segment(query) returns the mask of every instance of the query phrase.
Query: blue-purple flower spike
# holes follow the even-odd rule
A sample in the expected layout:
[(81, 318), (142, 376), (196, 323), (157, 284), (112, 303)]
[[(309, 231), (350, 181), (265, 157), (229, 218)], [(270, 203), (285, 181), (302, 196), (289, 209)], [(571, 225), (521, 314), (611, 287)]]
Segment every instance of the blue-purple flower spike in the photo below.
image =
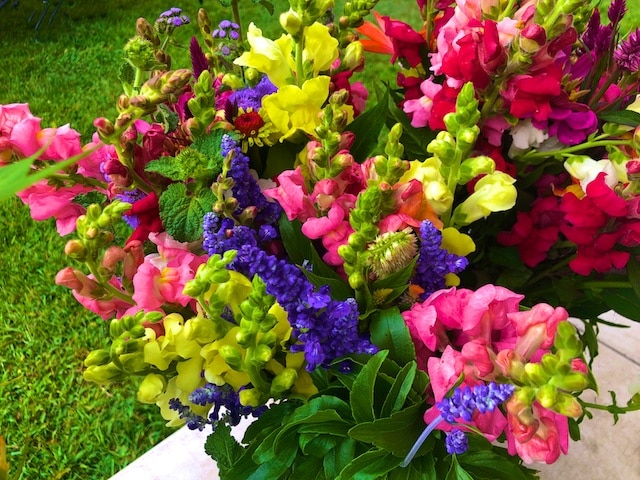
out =
[(461, 454), (466, 452), (468, 448), (468, 439), (465, 433), (460, 429), (452, 429), (447, 435), (445, 441), (446, 450), (450, 454)]
[(445, 280), (445, 276), (450, 273), (459, 273), (467, 267), (468, 261), (466, 257), (456, 255), (449, 252), (441, 247), (442, 239), (442, 232), (435, 227), (430, 221), (424, 220), (420, 227), (420, 232), (421, 244), (418, 258), (412, 283), (423, 288), (424, 292), (421, 296), (421, 300), (425, 299), (435, 291), (445, 288), (446, 284)]
[[(404, 467), (408, 466), (430, 433), (443, 421), (451, 424), (460, 418), (466, 421), (471, 421), (475, 412), (485, 413), (493, 411), (513, 394), (515, 386), (511, 384), (499, 384), (492, 382), (485, 385), (479, 385), (472, 388), (467, 386), (457, 388), (450, 397), (445, 398), (436, 404), (436, 408), (442, 413), (430, 422), (418, 438), (400, 466)], [(467, 443), (466, 439), (462, 440), (461, 436), (465, 435), (461, 429), (453, 429), (445, 441), (448, 453), (464, 453)]]

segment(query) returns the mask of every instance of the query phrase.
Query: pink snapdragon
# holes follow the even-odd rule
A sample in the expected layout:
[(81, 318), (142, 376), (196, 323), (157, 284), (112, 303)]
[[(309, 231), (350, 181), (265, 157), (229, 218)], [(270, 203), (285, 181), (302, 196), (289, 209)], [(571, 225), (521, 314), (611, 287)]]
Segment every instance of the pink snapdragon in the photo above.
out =
[(0, 165), (10, 160), (14, 149), (14, 146), (11, 140), (14, 127), (21, 122), (34, 118), (30, 111), (28, 104), (24, 104), (14, 103), (16, 104), (0, 105)]
[(133, 299), (136, 303), (138, 308), (148, 311), (159, 311), (165, 303), (183, 306), (187, 305), (194, 300), (182, 292), (187, 282), (193, 279), (199, 265), (206, 262), (208, 256), (204, 255), (199, 256), (190, 252), (188, 244), (177, 242), (165, 232), (158, 234), (150, 234), (149, 239), (158, 246), (158, 253), (147, 255), (133, 277), (133, 284), (134, 288)]

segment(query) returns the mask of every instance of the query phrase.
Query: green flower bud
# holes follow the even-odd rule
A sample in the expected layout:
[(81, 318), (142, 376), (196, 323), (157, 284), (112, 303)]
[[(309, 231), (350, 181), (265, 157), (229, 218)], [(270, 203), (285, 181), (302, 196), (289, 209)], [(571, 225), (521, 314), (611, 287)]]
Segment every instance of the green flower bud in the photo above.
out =
[(275, 345), (279, 338), (276, 332), (270, 331), (269, 331), (259, 336), (258, 345), (266, 345), (270, 347), (276, 346)]
[(558, 392), (558, 396), (556, 400), (555, 404), (552, 410), (562, 415), (569, 417), (576, 418), (582, 415), (582, 407), (577, 399), (571, 395), (567, 393), (563, 392)]
[(245, 389), (238, 392), (241, 405), (246, 406), (257, 407), (262, 404), (261, 399), (261, 392), (255, 388)]
[(460, 129), (457, 136), (458, 146), (466, 151), (471, 150), (475, 144), (477, 138), (480, 131), (479, 127), (475, 125), (473, 127)]
[(278, 395), (286, 392), (291, 389), (291, 388), (296, 381), (298, 376), (297, 371), (291, 368), (286, 368), (273, 379), (271, 386), (270, 393), (273, 395)]
[(81, 241), (75, 239), (69, 241), (66, 243), (64, 251), (66, 255), (72, 258), (80, 261), (84, 261), (87, 255), (87, 251), (85, 247)]
[(260, 367), (264, 366), (265, 364), (273, 358), (273, 351), (269, 346), (265, 345), (257, 345), (251, 353), (249, 360), (251, 364)]
[(547, 384), (538, 389), (536, 394), (536, 398), (544, 408), (553, 409), (557, 399), (558, 391), (556, 387)]
[(156, 402), (157, 397), (165, 391), (166, 385), (166, 380), (162, 375), (156, 374), (148, 374), (143, 380), (140, 385), (137, 392), (137, 400), (146, 404), (152, 404)]
[(259, 326), (259, 330), (262, 332), (267, 332), (274, 328), (277, 324), (278, 320), (275, 315), (269, 314), (268, 314), (264, 316), (264, 317), (261, 321)]
[(279, 18), (280, 23), (283, 29), (288, 33), (294, 37), (298, 36), (301, 32), (302, 28), (302, 21), (300, 17), (296, 12), (289, 8), (289, 11), (282, 13)]
[(554, 385), (562, 389), (567, 391), (580, 392), (584, 390), (589, 387), (589, 382), (587, 378), (583, 373), (577, 372), (572, 372), (562, 376), (554, 378)]
[(237, 347), (230, 345), (224, 345), (220, 348), (219, 353), (226, 363), (233, 369), (237, 371), (242, 371), (242, 366), (243, 360), (242, 353)]
[(127, 376), (117, 367), (112, 363), (104, 365), (96, 365), (88, 367), (83, 373), (83, 376), (85, 380), (97, 383), (101, 385), (109, 384), (110, 383), (123, 381)]
[(349, 43), (346, 48), (343, 57), (343, 63), (346, 68), (350, 70), (354, 70), (356, 68), (361, 65), (364, 59), (364, 49), (360, 41), (354, 41), (356, 42)]
[(248, 329), (240, 329), (236, 334), (236, 340), (239, 345), (245, 349), (252, 345), (254, 341), (256, 334)]
[(541, 386), (545, 385), (550, 377), (541, 364), (533, 363), (527, 363), (524, 367), (526, 377), (528, 385), (535, 386)]
[(151, 41), (140, 36), (136, 36), (127, 42), (124, 48), (124, 53), (125, 59), (135, 67), (145, 71), (151, 71), (157, 64), (154, 53), (155, 53), (155, 47)]
[(495, 161), (489, 157), (485, 156), (479, 156), (464, 160), (460, 166), (458, 181), (459, 184), (465, 184), (479, 175), (486, 174), (492, 174), (495, 170)]
[(431, 141), (427, 147), (427, 151), (435, 155), (445, 164), (451, 164), (455, 158), (456, 152), (456, 145), (455, 138), (448, 131), (442, 131), (437, 134), (435, 139)]
[(121, 334), (125, 332), (125, 328), (123, 326), (122, 321), (117, 319), (113, 319), (110, 324), (109, 326), (110, 334), (111, 338), (118, 338)]
[(86, 367), (104, 365), (108, 363), (111, 357), (108, 351), (103, 349), (94, 350), (89, 353), (83, 362)]

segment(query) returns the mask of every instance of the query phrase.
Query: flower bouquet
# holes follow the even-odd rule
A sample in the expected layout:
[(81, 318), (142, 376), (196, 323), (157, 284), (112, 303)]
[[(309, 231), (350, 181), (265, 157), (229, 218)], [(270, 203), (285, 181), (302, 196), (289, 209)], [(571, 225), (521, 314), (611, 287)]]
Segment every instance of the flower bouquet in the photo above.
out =
[[(173, 69), (168, 51), (175, 31), (191, 21), (178, 7), (162, 13), (153, 24), (139, 18), (135, 36), (125, 45), (117, 119), (96, 118), (94, 139), (85, 146), (71, 127), (43, 128), (24, 103), (0, 106), (0, 160), (13, 179), (22, 174), (19, 194), (37, 220), (55, 217), (60, 235), (71, 235), (64, 251), (77, 265), (60, 270), (55, 283), (69, 287), (81, 304), (110, 323), (105, 347), (86, 356), (84, 378), (101, 384), (139, 379), (138, 400), (157, 405), (170, 426), (213, 429), (205, 446), (224, 478), (429, 479), (534, 479), (536, 462), (552, 463), (568, 450), (569, 436), (578, 439), (580, 422), (596, 408), (619, 414), (640, 408), (640, 393), (624, 405), (598, 405), (582, 400), (582, 392), (598, 388), (589, 366), (597, 353), (599, 316), (611, 310), (640, 321), (639, 104), (640, 33), (620, 34), (625, 1), (614, 0), (603, 21), (598, 8), (573, 0), (418, 0), (416, 16), (423, 29), (375, 13), (375, 0), (354, 0), (337, 9), (331, 0), (293, 0), (279, 18), (283, 35), (271, 40), (255, 25), (242, 26), (237, 1), (229, 0), (233, 19), (213, 22), (204, 10), (198, 11), (198, 31), (189, 44), (191, 68)], [(364, 50), (390, 55), (398, 70), (396, 85), (364, 84), (354, 79), (366, 71)], [(243, 417), (255, 417), (239, 442), (230, 433)]]

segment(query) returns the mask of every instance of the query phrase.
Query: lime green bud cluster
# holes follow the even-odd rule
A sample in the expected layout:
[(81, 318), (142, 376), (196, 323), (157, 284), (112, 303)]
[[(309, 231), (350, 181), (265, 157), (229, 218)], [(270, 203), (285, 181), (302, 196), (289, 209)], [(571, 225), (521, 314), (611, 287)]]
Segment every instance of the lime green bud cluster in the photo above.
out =
[[(577, 26), (581, 32), (589, 17), (592, 10), (588, 2), (577, 0), (541, 0), (536, 3), (536, 10), (534, 18), (534, 23), (541, 25), (545, 30), (547, 34), (547, 40), (551, 41), (566, 31), (570, 25)], [(574, 20), (578, 20), (577, 25)]]
[(112, 341), (110, 348), (95, 350), (89, 353), (85, 359), (84, 364), (87, 368), (83, 375), (86, 380), (102, 384), (123, 381), (129, 376), (140, 375), (145, 375), (150, 372), (151, 367), (144, 359), (144, 347), (148, 340), (145, 325), (151, 325), (162, 320), (162, 314), (158, 312), (152, 312), (146, 313), (141, 311), (133, 315), (126, 315), (120, 319), (113, 319), (110, 324), (110, 334)]
[(380, 279), (385, 278), (402, 269), (409, 265), (415, 258), (418, 252), (417, 237), (413, 234), (411, 229), (409, 228), (396, 232), (388, 232), (377, 237), (374, 242), (368, 245), (368, 252), (367, 259), (368, 265), (372, 272)]
[(76, 260), (83, 262), (94, 262), (98, 261), (103, 248), (109, 245), (114, 239), (112, 228), (115, 223), (121, 219), (123, 213), (131, 208), (131, 204), (126, 203), (118, 200), (115, 200), (103, 209), (97, 204), (90, 205), (87, 209), (86, 214), (79, 216), (76, 222), (78, 238), (67, 242), (65, 249), (65, 253)]
[(342, 90), (331, 95), (328, 103), (321, 112), (320, 123), (315, 130), (319, 143), (312, 146), (307, 159), (307, 163), (303, 165), (303, 173), (314, 182), (327, 178), (335, 178), (355, 161), (346, 148), (341, 147), (348, 134), (343, 134), (348, 119), (343, 107), (347, 98), (346, 92)]
[[(235, 184), (234, 179), (227, 174), (230, 170), (232, 161), (235, 155), (234, 150), (230, 150), (222, 164), (222, 171), (215, 182), (211, 184), (211, 189), (216, 197), (216, 201), (213, 206), (213, 210), (217, 215), (229, 218), (234, 218), (234, 213), (237, 209), (238, 201), (232, 194), (232, 189)], [(242, 212), (245, 218), (251, 212)]]
[(215, 118), (215, 93), (211, 76), (208, 70), (204, 70), (200, 75), (193, 87), (194, 97), (188, 100), (188, 105), (189, 109), (193, 116), (189, 121), (189, 128), (193, 136), (199, 136), (204, 134)]
[(353, 0), (345, 3), (343, 13), (338, 20), (338, 38), (341, 47), (344, 47), (358, 38), (354, 30), (362, 25), (365, 18), (377, 4), (379, 0)]
[(338, 252), (343, 259), (350, 286), (356, 290), (363, 288), (369, 276), (371, 264), (368, 259), (371, 253), (366, 246), (375, 241), (379, 233), (378, 222), (383, 218), (393, 212), (397, 207), (392, 188), (409, 168), (409, 163), (396, 156), (403, 154), (403, 149), (399, 142), (401, 127), (398, 123), (390, 130), (385, 150), (388, 156), (377, 156), (373, 161), (373, 167), (367, 187), (357, 198), (355, 208), (351, 211), (349, 220), (354, 232), (349, 237), (347, 244), (340, 246)]
[(300, 23), (304, 26), (309, 26), (322, 17), (327, 13), (327, 11), (335, 6), (335, 0), (290, 0), (291, 11), (296, 13)]
[(522, 369), (515, 369), (513, 373), (514, 379), (520, 385), (515, 394), (522, 403), (530, 406), (535, 399), (544, 407), (563, 415), (576, 418), (582, 414), (582, 407), (575, 396), (591, 386), (590, 380), (585, 372), (574, 368), (574, 363), (582, 354), (582, 346), (575, 329), (567, 320), (558, 324), (558, 328), (554, 344), (554, 353), (546, 353), (539, 363), (525, 363)]

